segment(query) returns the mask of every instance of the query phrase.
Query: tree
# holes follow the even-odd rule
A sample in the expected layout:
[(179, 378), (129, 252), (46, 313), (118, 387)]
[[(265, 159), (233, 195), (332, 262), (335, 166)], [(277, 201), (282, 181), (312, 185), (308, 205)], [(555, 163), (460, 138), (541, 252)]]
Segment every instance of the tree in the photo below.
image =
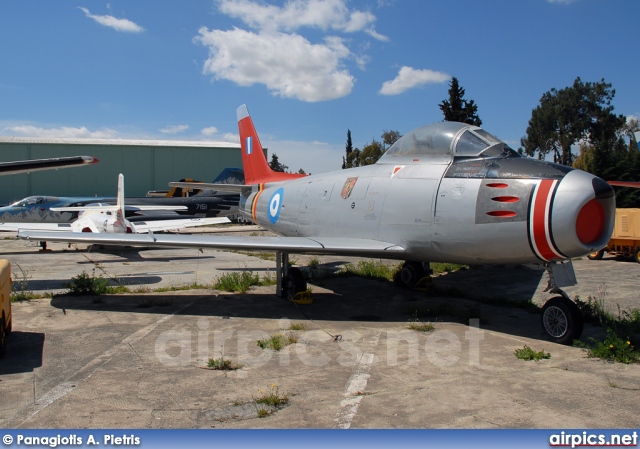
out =
[(384, 148), (383, 144), (375, 140), (374, 139), (371, 143), (363, 147), (362, 151), (359, 156), (359, 165), (363, 166), (375, 164), (378, 160), (384, 153)]
[(583, 141), (593, 145), (611, 145), (615, 143), (616, 135), (625, 123), (624, 117), (614, 115), (611, 103), (616, 91), (604, 79), (596, 83), (588, 82), (584, 84), (578, 76), (572, 86), (559, 90), (553, 88), (541, 97), (539, 106), (534, 109), (527, 129), (527, 135), (520, 140), (526, 154), (530, 156), (537, 155), (540, 160), (553, 151), (554, 161), (566, 165), (571, 165), (574, 160), (571, 147)]
[(361, 151), (357, 149), (353, 151), (352, 155), (357, 154), (358, 166), (370, 165), (376, 163), (389, 147), (395, 143), (402, 136), (398, 131), (392, 130), (390, 131), (384, 131), (381, 136), (382, 142), (373, 139), (372, 142), (363, 147)]
[(464, 100), (465, 89), (459, 86), (458, 78), (452, 77), (449, 85), (450, 87), (448, 91), (449, 95), (449, 99), (442, 102), (439, 106), (444, 116), (444, 121), (453, 121), (466, 123), (477, 126), (481, 126), (482, 122), (477, 113), (477, 106), (473, 100)]
[[(581, 152), (574, 162), (574, 167), (587, 171), (605, 180), (630, 181), (640, 181), (640, 152), (632, 130), (635, 129), (632, 120), (621, 128), (621, 132), (613, 142), (606, 142), (584, 143), (580, 146)], [(640, 190), (626, 187), (613, 187), (616, 191), (616, 205), (623, 208), (640, 207)], [(630, 142), (625, 142), (628, 137)]]
[(272, 156), (271, 161), (269, 164), (270, 168), (274, 171), (279, 172), (285, 172), (287, 171), (289, 167), (285, 165), (280, 163), (276, 154), (277, 153), (273, 153)]
[(346, 153), (346, 157), (343, 157), (343, 160), (342, 169), (349, 168), (350, 168), (354, 165), (352, 165), (352, 160), (351, 155), (353, 151), (353, 148), (351, 136), (351, 132), (349, 129), (347, 132)]

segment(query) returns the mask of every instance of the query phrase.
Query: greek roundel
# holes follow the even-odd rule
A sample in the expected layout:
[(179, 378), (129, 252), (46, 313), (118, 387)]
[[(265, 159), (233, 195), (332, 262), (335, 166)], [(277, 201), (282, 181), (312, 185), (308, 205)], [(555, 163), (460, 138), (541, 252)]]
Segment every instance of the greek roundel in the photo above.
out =
[(270, 221), (275, 224), (278, 220), (282, 204), (283, 196), (284, 192), (283, 188), (278, 188), (272, 195), (269, 201), (268, 208), (268, 213)]

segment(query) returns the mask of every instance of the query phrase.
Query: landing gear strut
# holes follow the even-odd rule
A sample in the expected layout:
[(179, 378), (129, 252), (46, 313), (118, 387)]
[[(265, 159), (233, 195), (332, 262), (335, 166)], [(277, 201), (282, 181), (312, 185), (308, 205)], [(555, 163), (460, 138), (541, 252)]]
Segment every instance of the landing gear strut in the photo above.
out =
[(549, 280), (547, 288), (543, 291), (560, 295), (549, 299), (545, 304), (542, 309), (541, 323), (550, 340), (562, 344), (571, 344), (574, 340), (579, 338), (583, 330), (583, 318), (581, 313), (577, 306), (560, 287), (575, 285), (576, 283), (575, 275), (571, 261), (564, 263), (557, 263), (547, 264), (546, 269), (549, 275)]
[(297, 293), (304, 292), (307, 290), (307, 284), (302, 272), (298, 269), (289, 265), (289, 253), (285, 252), (276, 252), (276, 259), (277, 292), (280, 297), (288, 299), (293, 299)]

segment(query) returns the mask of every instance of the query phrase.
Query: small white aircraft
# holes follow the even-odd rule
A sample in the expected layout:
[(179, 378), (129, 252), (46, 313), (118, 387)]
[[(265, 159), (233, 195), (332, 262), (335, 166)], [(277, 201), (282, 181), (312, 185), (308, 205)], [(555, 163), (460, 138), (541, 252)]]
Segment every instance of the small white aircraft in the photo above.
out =
[(0, 223), (0, 231), (36, 230), (41, 231), (60, 231), (80, 233), (115, 233), (119, 234), (130, 233), (137, 234), (219, 224), (231, 222), (227, 217), (218, 217), (202, 218), (153, 220), (151, 216), (149, 220), (132, 222), (125, 218), (125, 210), (136, 211), (154, 211), (186, 210), (187, 206), (147, 205), (125, 205), (124, 194), (124, 176), (119, 173), (118, 182), (118, 188), (116, 205), (97, 203), (82, 206), (51, 208), (52, 211), (65, 212), (79, 212), (78, 219), (70, 223)]

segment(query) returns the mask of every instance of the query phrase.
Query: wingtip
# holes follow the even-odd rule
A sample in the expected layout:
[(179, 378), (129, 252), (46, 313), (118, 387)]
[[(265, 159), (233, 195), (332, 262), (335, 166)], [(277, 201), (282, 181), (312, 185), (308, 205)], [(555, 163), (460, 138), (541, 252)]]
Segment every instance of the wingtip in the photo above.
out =
[(246, 105), (244, 104), (243, 104), (237, 108), (237, 120), (240, 121), (245, 118), (250, 116)]

